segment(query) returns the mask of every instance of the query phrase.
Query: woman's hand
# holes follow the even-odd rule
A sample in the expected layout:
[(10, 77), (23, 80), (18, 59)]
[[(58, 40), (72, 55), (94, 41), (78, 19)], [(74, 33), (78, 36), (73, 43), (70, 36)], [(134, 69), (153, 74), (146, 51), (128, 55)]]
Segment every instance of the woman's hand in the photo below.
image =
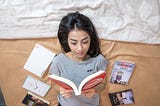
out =
[(60, 88), (60, 94), (65, 98), (67, 98), (71, 96), (73, 92), (72, 90), (67, 90), (61, 87)]
[(82, 91), (82, 94), (85, 96), (89, 98), (93, 97), (96, 93), (96, 92), (95, 88), (93, 88), (86, 90)]

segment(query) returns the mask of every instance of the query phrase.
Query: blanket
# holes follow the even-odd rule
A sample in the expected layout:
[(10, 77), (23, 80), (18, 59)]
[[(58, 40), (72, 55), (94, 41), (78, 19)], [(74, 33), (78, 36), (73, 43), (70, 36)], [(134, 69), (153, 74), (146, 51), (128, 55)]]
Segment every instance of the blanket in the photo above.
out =
[(41, 38), (56, 37), (59, 23), (62, 17), (66, 15), (71, 12), (78, 11), (89, 17), (93, 22), (98, 32), (99, 37), (103, 39), (110, 40), (122, 41), (131, 42), (137, 42), (151, 44), (160, 44), (160, 1), (158, 0), (100, 0), (64, 0), (16, 0), (0, 0), (0, 39), (12, 39), (35, 38)]
[[(159, 106), (160, 104), (159, 100), (160, 96), (159, 90), (160, 88), (160, 76), (159, 66), (160, 64), (160, 44), (150, 45), (152, 44), (135, 43), (112, 41), (101, 39), (101, 49), (104, 56), (109, 60), (109, 64), (107, 70), (107, 76), (105, 80), (107, 84), (105, 89), (101, 93), (101, 106), (111, 106), (111, 103), (108, 94), (109, 93), (115, 92), (128, 89), (132, 89), (134, 94), (135, 102), (134, 106)], [(26, 61), (35, 44), (38, 43), (44, 46), (54, 52), (57, 53), (61, 52), (61, 48), (58, 41), (56, 37), (54, 38), (48, 38), (32, 39), (0, 40), (0, 84), (5, 101), (7, 106), (25, 106), (21, 102), (25, 96), (28, 91), (22, 87), (23, 84), (27, 76), (29, 75), (46, 83), (52, 85), (52, 83), (46, 79), (47, 73), (41, 78), (27, 71), (23, 68)], [(126, 60), (135, 62), (135, 68), (128, 85), (127, 86), (116, 84), (109, 83), (109, 79), (112, 71), (115, 60), (119, 60), (118, 59), (122, 60)], [(47, 100), (51, 103), (50, 106), (57, 106), (57, 92), (52, 86), (47, 95), (42, 98)], [(128, 106), (130, 105), (125, 105)]]

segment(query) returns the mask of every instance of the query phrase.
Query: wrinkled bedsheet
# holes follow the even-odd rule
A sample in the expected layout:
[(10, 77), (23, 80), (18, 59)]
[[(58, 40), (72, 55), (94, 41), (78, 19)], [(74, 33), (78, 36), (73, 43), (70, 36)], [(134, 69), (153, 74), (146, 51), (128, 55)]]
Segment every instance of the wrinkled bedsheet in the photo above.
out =
[(87, 0), (0, 0), (0, 39), (12, 39), (19, 38), (17, 39), (26, 38), (39, 38), (52, 37), (56, 37), (59, 23), (61, 18), (68, 13), (75, 11), (79, 11), (84, 14), (90, 17), (98, 31), (99, 37), (104, 39), (111, 40), (121, 41), (134, 42), (146, 43), (151, 44), (160, 44), (160, 0), (91, 0), (93, 1)]

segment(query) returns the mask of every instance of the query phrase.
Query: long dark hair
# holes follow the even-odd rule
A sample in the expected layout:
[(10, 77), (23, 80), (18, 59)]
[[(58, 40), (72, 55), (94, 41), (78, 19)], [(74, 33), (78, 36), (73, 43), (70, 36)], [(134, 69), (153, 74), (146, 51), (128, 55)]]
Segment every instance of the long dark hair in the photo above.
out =
[(68, 43), (68, 35), (70, 31), (76, 28), (77, 29), (86, 31), (90, 37), (91, 40), (90, 47), (87, 53), (89, 55), (92, 57), (94, 57), (101, 53), (100, 48), (99, 40), (96, 29), (95, 28), (93, 24), (90, 19), (86, 16), (82, 14), (81, 14), (78, 12), (73, 12), (75, 13), (70, 13), (62, 18), (62, 19), (59, 26), (58, 34), (58, 38), (61, 45), (64, 51), (67, 52), (71, 51), (69, 46)]

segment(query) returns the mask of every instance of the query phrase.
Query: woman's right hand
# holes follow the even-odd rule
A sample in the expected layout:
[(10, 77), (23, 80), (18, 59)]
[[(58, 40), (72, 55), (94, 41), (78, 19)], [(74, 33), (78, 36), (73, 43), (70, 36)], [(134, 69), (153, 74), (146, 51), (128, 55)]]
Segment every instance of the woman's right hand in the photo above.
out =
[(71, 96), (73, 92), (73, 90), (67, 90), (61, 87), (60, 88), (60, 94), (65, 98), (67, 98)]

